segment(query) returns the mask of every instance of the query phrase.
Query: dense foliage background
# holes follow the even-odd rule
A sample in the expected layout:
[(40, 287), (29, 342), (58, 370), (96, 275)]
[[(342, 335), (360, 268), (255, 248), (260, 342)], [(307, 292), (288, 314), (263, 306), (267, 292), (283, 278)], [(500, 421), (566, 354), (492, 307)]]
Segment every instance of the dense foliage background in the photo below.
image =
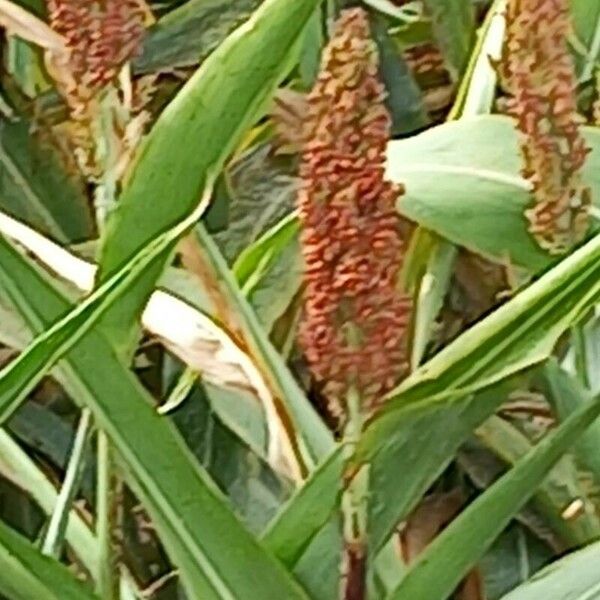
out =
[[(0, 74), (0, 595), (10, 599), (244, 599), (563, 600), (600, 599), (600, 378), (598, 199), (600, 195), (600, 2), (596, 0), (182, 0), (146, 3), (141, 0), (0, 0), (2, 67)], [(328, 367), (318, 370), (310, 314), (311, 291), (342, 280), (314, 276), (322, 268), (307, 240), (309, 217), (330, 200), (312, 160), (343, 179), (353, 172), (342, 160), (353, 160), (397, 210), (385, 241), (397, 245), (399, 276), (387, 297), (402, 303), (402, 365), (354, 413), (348, 389), (332, 402), (331, 378), (348, 378), (344, 353), (327, 355)], [(365, 149), (319, 162), (328, 131), (334, 146), (346, 130), (364, 134)], [(369, 35), (361, 40), (334, 25), (342, 9), (364, 10)], [(380, 250), (367, 213), (360, 252), (366, 261)], [(368, 84), (362, 104), (328, 105), (327, 88), (351, 98)], [(352, 564), (348, 522), (358, 517), (358, 564)], [(366, 191), (335, 182), (338, 189), (359, 204)], [(363, 352), (364, 380), (373, 382), (373, 352)], [(383, 124), (374, 135), (368, 127), (372, 112)], [(385, 89), (385, 111), (379, 105), (378, 79)], [(383, 153), (368, 150), (371, 140), (383, 144)], [(355, 340), (345, 321), (339, 331)]]

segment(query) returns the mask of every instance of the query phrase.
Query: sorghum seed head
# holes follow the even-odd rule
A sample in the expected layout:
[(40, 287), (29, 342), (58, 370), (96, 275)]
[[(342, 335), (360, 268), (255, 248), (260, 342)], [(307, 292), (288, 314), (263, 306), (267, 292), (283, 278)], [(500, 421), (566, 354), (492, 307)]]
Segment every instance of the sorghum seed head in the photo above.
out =
[(395, 204), (403, 189), (384, 180), (385, 152), (390, 133), (390, 118), (384, 106), (385, 91), (378, 79), (378, 60), (375, 44), (371, 41), (367, 16), (361, 9), (344, 11), (325, 51), (318, 79), (308, 98), (300, 166), (301, 186), (298, 201), (302, 226), (302, 244), (306, 267), (305, 311), (300, 336), (307, 360), (316, 379), (324, 384), (324, 392), (332, 404), (343, 410), (345, 396), (351, 387), (360, 392), (365, 412), (374, 410), (382, 397), (407, 370), (406, 336), (410, 311), (410, 300), (397, 289), (404, 248)]
[(105, 86), (114, 80), (122, 66), (134, 56), (140, 47), (144, 31), (144, 10), (140, 0), (47, 0), (50, 24), (53, 29), (65, 38), (68, 52), (67, 57), (61, 57), (59, 64), (52, 65), (52, 73), (71, 108), (76, 112)]
[(567, 35), (569, 31), (569, 4), (567, 0), (509, 0), (507, 20), (507, 38), (502, 66), (505, 80), (512, 96), (508, 103), (508, 111), (516, 118), (521, 137), (521, 148), (524, 161), (523, 175), (533, 186), (534, 205), (525, 213), (530, 223), (529, 228), (541, 247), (554, 254), (564, 253), (584, 237), (588, 227), (588, 210), (590, 203), (590, 192), (581, 183), (580, 172), (589, 150), (579, 131), (575, 92), (577, 85), (572, 61), (567, 44)]

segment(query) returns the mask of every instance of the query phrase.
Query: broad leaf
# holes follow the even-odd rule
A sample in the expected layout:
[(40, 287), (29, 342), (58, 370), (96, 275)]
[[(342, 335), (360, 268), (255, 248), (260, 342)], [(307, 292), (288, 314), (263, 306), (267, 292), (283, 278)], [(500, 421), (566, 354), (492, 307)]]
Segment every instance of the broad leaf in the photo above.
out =
[[(539, 247), (527, 230), (528, 223), (523, 213), (532, 201), (529, 184), (520, 174), (522, 164), (518, 147), (518, 136), (511, 118), (496, 115), (465, 118), (438, 126), (412, 137), (389, 142), (387, 153), (387, 177), (406, 186), (406, 193), (398, 200), (398, 209), (403, 215), (454, 243), (508, 266), (522, 267), (535, 273), (547, 268), (556, 260)], [(584, 127), (582, 131), (592, 151), (588, 157), (583, 172), (584, 181), (592, 189), (592, 197), (600, 206), (600, 128)], [(293, 227), (291, 215), (285, 225), (286, 229)]]
[[(524, 212), (531, 202), (530, 186), (520, 175), (521, 161), (514, 122), (507, 117), (483, 116), (463, 119), (433, 128), (417, 136), (405, 140), (393, 141), (388, 146), (388, 178), (406, 185), (406, 195), (400, 198), (398, 206), (402, 214), (455, 243), (505, 264), (521, 266), (536, 272), (552, 263), (552, 258), (539, 248), (528, 231)], [(584, 182), (591, 187), (593, 197), (597, 202), (600, 197), (600, 131), (596, 128), (582, 128), (586, 139), (593, 151), (588, 157), (583, 173)]]

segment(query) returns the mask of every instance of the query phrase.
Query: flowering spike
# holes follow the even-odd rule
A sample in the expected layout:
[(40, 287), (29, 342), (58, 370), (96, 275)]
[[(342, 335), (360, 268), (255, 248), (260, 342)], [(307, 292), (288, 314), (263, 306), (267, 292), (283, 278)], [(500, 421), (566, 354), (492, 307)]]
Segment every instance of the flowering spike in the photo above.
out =
[(53, 29), (65, 38), (68, 52), (67, 57), (51, 57), (55, 60), (50, 67), (53, 75), (57, 81), (62, 92), (73, 110), (81, 110), (84, 105), (104, 87), (115, 79), (121, 67), (135, 55), (140, 46), (144, 31), (144, 10), (141, 0), (92, 0), (84, 2), (80, 0), (47, 0), (50, 24)]
[(384, 180), (385, 153), (390, 131), (390, 118), (384, 106), (385, 91), (378, 79), (378, 61), (376, 48), (370, 37), (368, 19), (361, 9), (352, 9), (344, 12), (324, 53), (320, 74), (307, 100), (300, 168), (301, 184), (298, 201), (302, 226), (302, 244), (306, 267), (305, 315), (301, 326), (300, 339), (313, 374), (324, 386), (324, 393), (335, 408), (343, 410), (343, 400), (352, 388), (361, 395), (363, 412), (371, 411), (407, 369), (406, 333), (410, 310), (410, 300), (397, 290), (404, 247), (399, 228), (400, 223), (395, 204), (403, 189)]
[(509, 111), (517, 120), (521, 136), (521, 148), (524, 159), (523, 176), (532, 183), (535, 205), (525, 212), (530, 224), (529, 228), (541, 247), (554, 254), (565, 253), (585, 235), (588, 226), (589, 190), (580, 183), (580, 172), (589, 151), (578, 130), (578, 119), (575, 94), (576, 84), (573, 65), (567, 45), (567, 35), (569, 31), (569, 4), (567, 0), (510, 0), (507, 18), (508, 24), (503, 65), (504, 75), (512, 97), (509, 101)]

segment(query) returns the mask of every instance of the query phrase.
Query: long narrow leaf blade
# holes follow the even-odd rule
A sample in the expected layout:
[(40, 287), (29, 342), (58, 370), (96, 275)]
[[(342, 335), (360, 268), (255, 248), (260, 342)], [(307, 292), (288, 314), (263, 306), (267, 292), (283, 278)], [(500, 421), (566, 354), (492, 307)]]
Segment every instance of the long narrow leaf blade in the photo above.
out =
[[(90, 407), (96, 423), (107, 433), (123, 461), (131, 484), (148, 510), (167, 550), (178, 569), (190, 598), (251, 600), (257, 597), (269, 599), (287, 598), (296, 599), (305, 598), (305, 594), (280, 563), (267, 553), (235, 518), (223, 497), (196, 461), (171, 423), (157, 413), (149, 396), (133, 375), (125, 370), (107, 340), (91, 331), (80, 340), (75, 352), (71, 352), (64, 367), (69, 393)], [(0, 277), (0, 291), (19, 311), (33, 330), (42, 331), (70, 306), (22, 255), (8, 246), (2, 254), (2, 268), (18, 285), (6, 285), (6, 279)], [(224, 543), (229, 550), (223, 553)]]
[(333, 437), (308, 400), (286, 365), (284, 360), (274, 347), (249, 304), (243, 295), (218, 248), (201, 222), (195, 229), (195, 237), (202, 251), (206, 263), (210, 266), (215, 284), (219, 286), (232, 309), (236, 312), (243, 331), (256, 359), (266, 366), (263, 370), (272, 382), (275, 389), (281, 390), (281, 398), (294, 425), (294, 431), (299, 432), (299, 441), (303, 443), (310, 466), (327, 456), (334, 447)]
[(0, 592), (3, 596), (12, 600), (30, 600), (34, 599), (55, 600), (92, 600), (97, 597), (84, 585), (80, 582), (63, 566), (54, 559), (44, 556), (27, 540), (0, 522)]
[[(104, 281), (116, 272), (159, 233), (190, 214), (197, 204), (199, 191), (206, 187), (208, 176), (218, 174), (248, 128), (261, 115), (276, 87), (287, 74), (295, 61), (305, 27), (322, 0), (265, 0), (248, 21), (230, 35), (208, 58), (161, 115), (151, 131), (107, 230), (100, 259), (99, 280)], [(305, 461), (310, 466), (331, 449), (331, 437), (316, 412), (283, 368), (279, 357), (269, 356), (264, 362), (266, 378), (271, 382), (271, 393), (289, 404), (288, 412), (296, 411), (295, 424), (308, 455)], [(137, 293), (121, 300), (118, 307), (107, 312), (102, 321), (117, 351), (126, 354), (130, 351), (138, 332), (137, 320), (166, 262), (157, 258), (137, 285)]]
[(503, 596), (502, 600), (537, 600), (545, 598), (549, 600), (594, 600), (600, 597), (600, 543), (595, 543), (550, 565), (538, 573), (530, 580), (515, 589), (507, 595)]
[[(21, 447), (4, 430), (0, 430), (0, 474), (18, 488), (30, 496), (47, 516), (52, 515), (58, 500), (58, 494), (54, 486), (47, 477)], [(82, 518), (73, 510), (70, 515), (66, 531), (66, 541), (82, 563), (94, 578), (98, 575), (99, 569), (97, 541), (94, 535)]]
[(409, 598), (426, 598), (430, 600), (445, 600), (469, 570), (490, 546), (515, 514), (531, 496), (542, 482), (550, 469), (600, 414), (600, 396), (569, 417), (557, 430), (550, 434), (533, 449), (510, 471), (476, 500), (432, 542), (430, 546), (423, 552), (395, 590), (389, 595), (389, 600), (401, 600)]

